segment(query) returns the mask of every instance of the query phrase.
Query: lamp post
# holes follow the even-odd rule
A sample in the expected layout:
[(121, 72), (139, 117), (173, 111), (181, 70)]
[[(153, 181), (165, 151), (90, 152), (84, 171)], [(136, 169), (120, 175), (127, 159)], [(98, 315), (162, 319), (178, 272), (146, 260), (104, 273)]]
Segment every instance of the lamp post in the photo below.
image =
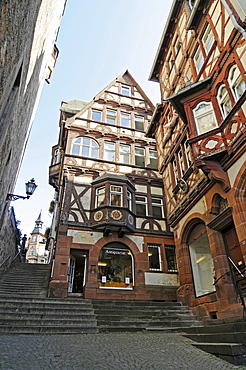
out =
[(6, 200), (9, 201), (13, 201), (19, 199), (29, 199), (30, 197), (34, 192), (37, 187), (37, 184), (36, 186), (34, 178), (25, 184), (26, 186), (26, 197), (18, 195), (12, 194), (7, 194)]

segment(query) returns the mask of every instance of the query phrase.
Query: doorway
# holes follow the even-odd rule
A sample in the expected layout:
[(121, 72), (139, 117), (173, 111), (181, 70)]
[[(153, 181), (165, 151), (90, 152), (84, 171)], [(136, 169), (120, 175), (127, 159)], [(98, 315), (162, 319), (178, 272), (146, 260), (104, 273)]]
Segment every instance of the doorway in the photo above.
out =
[(86, 283), (87, 264), (87, 260), (88, 256), (87, 251), (83, 250), (78, 250), (72, 249), (71, 251), (69, 263), (68, 276), (68, 293), (76, 293), (82, 295), (83, 295), (85, 283)]

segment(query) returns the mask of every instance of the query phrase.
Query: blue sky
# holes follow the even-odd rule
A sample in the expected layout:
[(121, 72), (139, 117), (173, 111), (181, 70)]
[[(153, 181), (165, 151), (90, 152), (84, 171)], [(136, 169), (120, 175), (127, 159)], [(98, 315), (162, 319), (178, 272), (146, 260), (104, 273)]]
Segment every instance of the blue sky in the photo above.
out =
[(33, 228), (40, 211), (42, 209), (42, 220), (45, 226), (49, 227), (51, 222), (48, 212), (49, 204), (54, 195), (53, 189), (48, 183), (48, 170), (51, 158), (51, 147), (57, 143), (59, 130), (58, 121), (61, 101), (78, 100), (89, 101), (121, 73), (128, 69), (138, 83), (154, 104), (160, 102), (159, 83), (148, 81), (151, 69), (171, 5), (172, 0), (72, 0), (68, 0), (58, 36), (57, 45), (60, 51), (56, 66), (53, 72), (50, 85), (45, 83), (21, 168), (14, 194), (25, 195), (25, 182), (34, 177), (38, 186), (33, 196), (28, 200), (17, 200), (11, 204), (15, 210), (17, 220), (21, 221), (20, 228), (23, 234), (29, 235)]

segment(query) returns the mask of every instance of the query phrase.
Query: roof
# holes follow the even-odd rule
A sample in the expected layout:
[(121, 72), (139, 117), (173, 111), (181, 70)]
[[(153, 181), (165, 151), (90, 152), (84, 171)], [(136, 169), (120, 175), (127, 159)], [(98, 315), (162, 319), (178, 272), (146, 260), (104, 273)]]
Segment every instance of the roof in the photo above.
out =
[(75, 114), (82, 110), (88, 103), (83, 101), (77, 100), (70, 100), (72, 101), (65, 102), (63, 101), (60, 109), (62, 112), (71, 113)]

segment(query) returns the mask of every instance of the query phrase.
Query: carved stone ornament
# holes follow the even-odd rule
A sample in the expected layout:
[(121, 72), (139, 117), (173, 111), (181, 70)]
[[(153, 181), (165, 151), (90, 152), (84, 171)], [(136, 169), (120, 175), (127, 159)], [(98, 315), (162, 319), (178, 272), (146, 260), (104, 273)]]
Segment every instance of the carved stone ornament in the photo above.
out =
[(185, 180), (183, 179), (179, 179), (178, 181), (178, 185), (181, 190), (185, 193), (187, 193), (189, 190), (189, 186)]
[(118, 210), (113, 210), (111, 213), (111, 217), (115, 220), (120, 220), (122, 217), (122, 213)]
[(133, 216), (129, 214), (128, 217), (128, 222), (132, 225), (134, 221), (134, 220)]
[(97, 211), (94, 215), (94, 220), (97, 221), (101, 221), (101, 220), (103, 217), (103, 212), (101, 211)]

